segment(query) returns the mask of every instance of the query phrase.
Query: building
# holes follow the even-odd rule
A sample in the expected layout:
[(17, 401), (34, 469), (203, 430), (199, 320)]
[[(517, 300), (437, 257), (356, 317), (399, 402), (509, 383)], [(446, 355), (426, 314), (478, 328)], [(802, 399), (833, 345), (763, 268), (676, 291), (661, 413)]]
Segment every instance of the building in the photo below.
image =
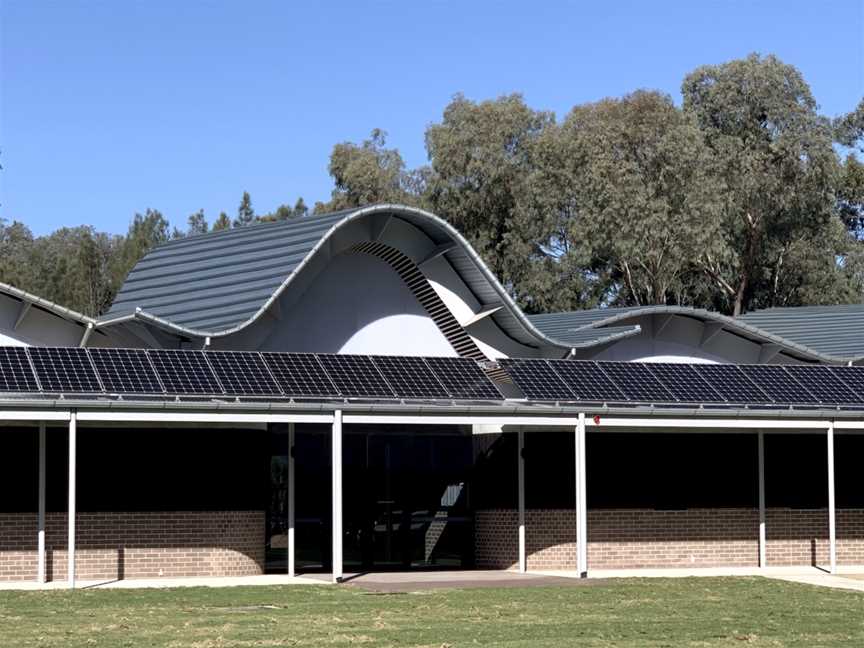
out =
[(0, 580), (157, 577), (321, 570), (339, 578), (344, 570), (471, 567), (536, 569), (793, 564), (864, 564), (864, 491), (858, 482), (857, 462), (864, 454), (864, 368), (853, 366), (864, 360), (864, 306), (773, 309), (735, 318), (684, 307), (646, 307), (526, 316), (464, 239), (445, 220), (411, 207), (380, 205), (298, 220), (248, 227), (172, 241), (153, 250), (135, 266), (106, 316), (95, 320), (5, 285), (0, 290), (0, 410)]

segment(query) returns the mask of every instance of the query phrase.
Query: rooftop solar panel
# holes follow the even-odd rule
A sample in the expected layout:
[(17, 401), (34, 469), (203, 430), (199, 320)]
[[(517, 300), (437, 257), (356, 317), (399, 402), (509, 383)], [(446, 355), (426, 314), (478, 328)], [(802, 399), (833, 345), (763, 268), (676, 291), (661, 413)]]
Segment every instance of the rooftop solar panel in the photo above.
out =
[(828, 404), (846, 405), (853, 404), (864, 404), (864, 397), (860, 396), (854, 391), (837, 375), (828, 366), (803, 366), (787, 365), (783, 367), (799, 382), (805, 385), (809, 392), (813, 394), (820, 402)]
[(534, 400), (547, 400), (551, 401), (572, 400), (578, 398), (544, 359), (503, 359), (498, 362), (506, 370), (525, 397)]
[(564, 360), (549, 360), (548, 362), (552, 369), (561, 377), (577, 399), (595, 402), (627, 402), (627, 397), (600, 368), (597, 363), (590, 361)]
[(101, 393), (103, 390), (85, 349), (72, 347), (68, 348), (28, 347), (27, 352), (30, 357), (37, 377), (43, 391), (62, 393)]
[(449, 397), (449, 393), (438, 380), (423, 358), (419, 357), (393, 356), (377, 356), (372, 359), (375, 366), (381, 373), (398, 398), (415, 399), (445, 399)]
[(281, 395), (281, 390), (262, 359), (257, 353), (229, 351), (207, 351), (205, 356), (217, 378), (227, 394), (240, 395), (257, 395), (266, 396)]
[(426, 361), (439, 380), (447, 390), (451, 398), (459, 400), (502, 400), (502, 395), (475, 361), (465, 358), (454, 357), (450, 358), (439, 357), (435, 358), (429, 357)]
[(597, 362), (598, 365), (629, 400), (648, 403), (674, 403), (676, 399), (653, 375), (644, 364), (628, 362)]
[(265, 363), (286, 396), (305, 398), (319, 397), (324, 398), (332, 398), (341, 395), (330, 379), (316, 356), (310, 353), (293, 353), (289, 354), (270, 352), (261, 353)]
[(164, 390), (147, 356), (147, 352), (143, 349), (91, 348), (89, 351), (90, 357), (106, 391), (112, 393), (118, 393), (161, 394)]
[(697, 364), (692, 367), (713, 389), (729, 403), (746, 405), (751, 404), (772, 404), (772, 399), (764, 392), (735, 365), (721, 364)]
[(645, 365), (649, 370), (680, 403), (720, 403), (725, 402), (722, 396), (715, 390), (698, 374), (692, 366), (684, 364), (668, 363), (646, 363)]
[(369, 356), (332, 354), (317, 354), (318, 358), (331, 380), (343, 396), (361, 398), (394, 398), (395, 394), (373, 363)]
[(832, 374), (837, 377), (856, 394), (858, 403), (864, 403), (864, 367), (856, 366), (832, 366), (828, 368)]
[(147, 351), (149, 357), (161, 382), (164, 386), (167, 393), (179, 395), (194, 394), (205, 394), (218, 395), (223, 393), (222, 389), (204, 357), (202, 351), (172, 350), (165, 350), (159, 349)]
[(26, 354), (24, 347), (0, 347), (0, 392), (31, 392), (38, 391), (37, 383)]
[(801, 404), (818, 403), (819, 399), (810, 392), (780, 365), (743, 365), (739, 368), (764, 391), (775, 403), (786, 404)]

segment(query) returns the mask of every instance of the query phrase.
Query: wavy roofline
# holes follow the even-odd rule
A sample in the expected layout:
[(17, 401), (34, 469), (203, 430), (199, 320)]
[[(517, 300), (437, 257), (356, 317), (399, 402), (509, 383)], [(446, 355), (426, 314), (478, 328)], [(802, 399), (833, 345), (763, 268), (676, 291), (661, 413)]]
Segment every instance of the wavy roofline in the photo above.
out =
[(382, 213), (418, 217), (441, 229), (472, 261), (512, 316), (516, 318), (527, 334), (540, 344), (568, 351), (575, 348), (586, 348), (597, 345), (591, 341), (574, 345), (551, 338), (535, 327), (512, 299), (467, 240), (451, 225), (441, 218), (425, 210), (404, 205), (387, 203), (358, 208), (349, 212), (326, 231), (298, 265), (286, 277), (280, 285), (252, 316), (239, 324), (223, 330), (207, 330), (187, 327), (138, 308), (130, 314), (97, 320), (96, 327), (102, 328), (135, 320), (140, 320), (177, 334), (200, 338), (223, 338), (239, 332), (257, 322), (284, 292), (289, 289), (295, 280), (318, 253), (339, 230), (360, 219)]
[(793, 341), (738, 319), (712, 311), (706, 309), (682, 306), (657, 305), (631, 308), (606, 317), (599, 318), (581, 326), (575, 327), (574, 331), (605, 327), (638, 317), (662, 314), (684, 315), (722, 324), (724, 328), (732, 332), (759, 338), (762, 342), (774, 343), (808, 358), (825, 362), (836, 363), (858, 362), (864, 359), (864, 354), (848, 356), (824, 353), (805, 345)]

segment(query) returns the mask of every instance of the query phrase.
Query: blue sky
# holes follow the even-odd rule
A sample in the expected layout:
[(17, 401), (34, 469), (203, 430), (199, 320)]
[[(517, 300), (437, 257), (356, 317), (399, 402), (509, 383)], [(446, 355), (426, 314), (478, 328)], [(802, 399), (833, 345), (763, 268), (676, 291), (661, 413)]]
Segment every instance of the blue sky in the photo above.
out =
[(0, 217), (25, 221), (38, 235), (64, 225), (91, 224), (103, 231), (124, 232), (134, 212), (157, 207), (174, 223), (183, 226), (189, 213), (203, 207), (211, 222), (221, 209), (234, 214), (242, 192), (248, 189), (259, 214), (302, 195), (308, 204), (328, 199), (332, 184), (326, 169), (331, 147), (342, 140), (360, 141), (375, 127), (383, 128), (411, 167), (426, 162), (423, 134), (457, 91), (477, 100), (519, 91), (532, 107), (552, 110), (561, 118), (574, 104), (656, 87), (678, 99), (683, 75), (701, 64), (722, 62), (751, 52), (774, 53), (801, 69), (824, 113), (833, 116), (852, 109), (864, 93), (864, 3), (860, 0), (797, 1), (557, 2), (380, 1), (376, 2), (173, 2), (0, 0)]

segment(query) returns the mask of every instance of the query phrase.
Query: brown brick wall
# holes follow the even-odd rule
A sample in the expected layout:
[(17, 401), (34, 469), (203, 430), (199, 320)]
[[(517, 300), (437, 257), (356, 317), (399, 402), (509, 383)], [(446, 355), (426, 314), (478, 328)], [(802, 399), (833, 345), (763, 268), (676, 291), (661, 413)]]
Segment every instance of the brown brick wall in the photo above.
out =
[[(264, 573), (265, 515), (263, 511), (186, 511), (182, 512), (128, 512), (78, 513), (76, 520), (76, 571), (79, 579), (143, 578), (197, 576), (238, 576)], [(37, 519), (35, 513), (0, 513), (0, 581), (35, 580), (37, 571)], [(46, 521), (46, 567), (49, 580), (66, 579), (67, 553), (67, 522), (65, 513), (48, 513)]]
[[(758, 566), (758, 511), (754, 509), (695, 509), (676, 511), (632, 510), (591, 510), (588, 514), (588, 566), (597, 569), (663, 567)], [(825, 564), (828, 559), (828, 537), (827, 510), (770, 509), (766, 513), (767, 555), (768, 565), (794, 565)], [(526, 540), (529, 569), (574, 569), (576, 560), (575, 514), (573, 510), (539, 509), (526, 511)], [(514, 568), (518, 563), (518, 516), (515, 510), (496, 510), (477, 511), (475, 521), (475, 556), (478, 567), (495, 568)], [(837, 540), (838, 562), (842, 564), (864, 564), (864, 509), (843, 509), (837, 511)]]

